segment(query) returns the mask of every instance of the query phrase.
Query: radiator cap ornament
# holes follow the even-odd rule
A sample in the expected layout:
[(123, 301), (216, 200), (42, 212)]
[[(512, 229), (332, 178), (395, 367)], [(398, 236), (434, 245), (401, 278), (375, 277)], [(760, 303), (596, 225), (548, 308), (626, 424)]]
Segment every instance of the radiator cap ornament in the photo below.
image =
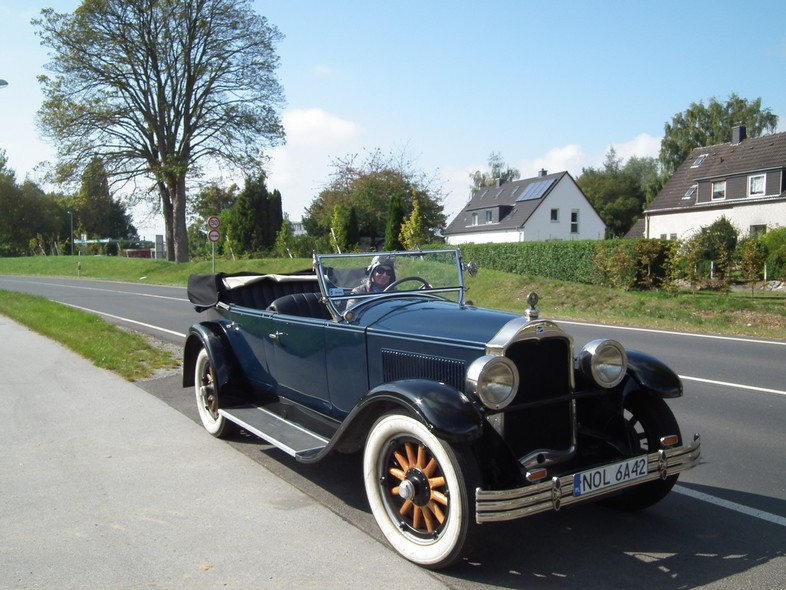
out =
[(529, 308), (525, 312), (526, 317), (531, 320), (538, 318), (539, 314), (537, 307), (536, 307), (539, 300), (538, 294), (533, 291), (527, 295), (527, 301)]

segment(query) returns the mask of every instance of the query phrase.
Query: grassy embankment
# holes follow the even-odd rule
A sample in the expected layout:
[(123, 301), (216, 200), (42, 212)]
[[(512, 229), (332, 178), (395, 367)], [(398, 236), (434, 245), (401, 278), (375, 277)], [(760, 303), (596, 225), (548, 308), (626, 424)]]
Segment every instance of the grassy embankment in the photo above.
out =
[[(694, 332), (778, 339), (786, 339), (786, 294), (743, 291), (726, 295), (708, 292), (671, 294), (651, 292), (629, 292), (534, 277), (526, 277), (482, 269), (476, 278), (467, 278), (469, 289), (467, 297), (480, 306), (516, 311), (523, 311), (527, 292), (534, 290), (541, 296), (541, 317)], [(147, 376), (159, 368), (171, 366), (176, 362), (169, 353), (158, 351), (144, 340), (127, 335), (117, 339), (117, 329), (88, 314), (33, 298), (0, 293), (0, 312), (51, 338), (62, 342), (93, 361), (132, 380)], [(189, 274), (212, 272), (212, 262), (204, 261), (178, 265), (164, 261), (107, 257), (30, 257), (0, 260), (0, 274), (80, 277), (84, 279), (103, 279), (185, 286)], [(264, 259), (262, 260), (216, 261), (216, 270), (223, 272), (250, 270), (261, 272), (285, 272), (310, 268), (310, 259)]]

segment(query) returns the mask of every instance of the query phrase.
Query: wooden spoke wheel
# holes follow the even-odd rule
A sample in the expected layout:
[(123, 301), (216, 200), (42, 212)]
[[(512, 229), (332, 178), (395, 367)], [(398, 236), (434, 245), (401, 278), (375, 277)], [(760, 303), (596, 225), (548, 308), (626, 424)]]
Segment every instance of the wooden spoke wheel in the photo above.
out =
[(215, 376), (215, 372), (206, 349), (202, 348), (197, 358), (195, 366), (195, 378), (194, 382), (196, 403), (201, 421), (206, 430), (212, 435), (218, 438), (228, 436), (234, 429), (234, 424), (218, 413), (219, 388)]
[(393, 547), (406, 558), (421, 565), (435, 569), (448, 566), (464, 554), (469, 536), (475, 526), (473, 517), (474, 491), (477, 486), (477, 467), (468, 449), (448, 444), (438, 439), (418, 420), (402, 414), (390, 414), (379, 419), (370, 432), (364, 453), (364, 477), (368, 499), (377, 523)]

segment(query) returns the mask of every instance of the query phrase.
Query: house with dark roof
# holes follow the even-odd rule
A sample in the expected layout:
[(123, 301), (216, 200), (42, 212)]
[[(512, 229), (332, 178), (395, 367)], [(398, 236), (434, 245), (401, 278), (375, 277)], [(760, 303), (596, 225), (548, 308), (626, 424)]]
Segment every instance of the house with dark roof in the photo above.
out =
[(562, 240), (600, 240), (604, 238), (606, 226), (569, 173), (565, 172), (550, 174), (542, 169), (537, 177), (473, 189), (470, 200), (446, 228), (444, 234), (449, 244)]
[(695, 148), (670, 179), (626, 236), (668, 239), (686, 239), (701, 228), (706, 227), (725, 216), (739, 231), (742, 236), (757, 235), (771, 229), (786, 225), (786, 132), (747, 139), (745, 126), (736, 126), (733, 130), (731, 143)]

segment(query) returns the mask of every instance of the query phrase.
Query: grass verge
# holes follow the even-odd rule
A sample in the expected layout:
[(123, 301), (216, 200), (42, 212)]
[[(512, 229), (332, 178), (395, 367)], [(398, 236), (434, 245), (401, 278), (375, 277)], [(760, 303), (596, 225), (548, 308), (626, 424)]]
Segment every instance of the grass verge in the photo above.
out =
[[(574, 320), (626, 326), (783, 340), (786, 334), (786, 292), (778, 293), (748, 290), (726, 294), (711, 292), (690, 293), (632, 292), (534, 277), (528, 277), (482, 269), (476, 278), (467, 278), (468, 298), (480, 306), (522, 313), (526, 306), (526, 294), (533, 289), (541, 296), (540, 316), (560, 320)], [(64, 276), (185, 286), (189, 275), (193, 273), (209, 273), (213, 271), (213, 262), (208, 260), (177, 264), (166, 261), (97, 256), (69, 257), (51, 257), (0, 258), (0, 274)], [(215, 260), (216, 271), (230, 273), (240, 271), (280, 273), (311, 268), (311, 259), (271, 259)]]
[(153, 346), (140, 334), (125, 331), (92, 314), (80, 311), (36, 296), (0, 291), (0, 313), (55, 341), (59, 342), (92, 362), (97, 366), (114, 372), (131, 382), (153, 376), (157, 371), (174, 369), (180, 364), (171, 353)]

